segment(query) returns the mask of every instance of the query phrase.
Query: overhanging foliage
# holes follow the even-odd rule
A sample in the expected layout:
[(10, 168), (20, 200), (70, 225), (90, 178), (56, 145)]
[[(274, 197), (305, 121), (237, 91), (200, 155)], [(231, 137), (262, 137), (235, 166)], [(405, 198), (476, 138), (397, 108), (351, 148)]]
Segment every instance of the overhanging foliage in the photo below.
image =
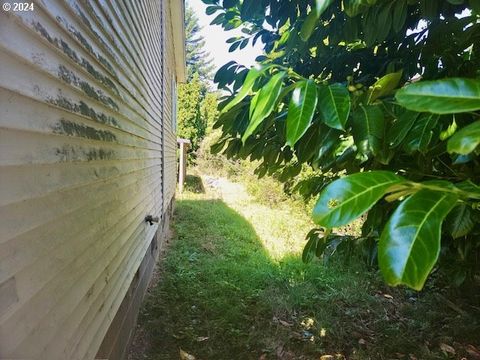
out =
[[(256, 172), (260, 176), (279, 173), (284, 180), (296, 176), (304, 163), (318, 170), (317, 184), (303, 189), (305, 195), (316, 195), (316, 189), (322, 189), (314, 212), (314, 220), (323, 230), (310, 233), (305, 259), (310, 251), (322, 255), (311, 239), (325, 237), (321, 243), (328, 243), (328, 237), (337, 237), (331, 229), (349, 222), (369, 211), (363, 236), (379, 242), (379, 264), (387, 282), (393, 285), (404, 284), (420, 290), (439, 257), (442, 238), (445, 247), (458, 249), (459, 241), (468, 243), (470, 251), (450, 253), (449, 261), (463, 263), (457, 267), (467, 275), (479, 250), (480, 152), (480, 1), (394, 0), (320, 0), (312, 1), (242, 0), (203, 0), (208, 4), (207, 13), (217, 15), (211, 23), (220, 25), (226, 30), (241, 27), (243, 36), (230, 38), (231, 52), (261, 40), (266, 54), (259, 57), (257, 66), (249, 70), (231, 61), (217, 72), (214, 82), (231, 93), (220, 106), (223, 110), (215, 126), (222, 128), (223, 136), (213, 150), (225, 152), (229, 156), (263, 160)], [(459, 215), (468, 216), (467, 222)]]

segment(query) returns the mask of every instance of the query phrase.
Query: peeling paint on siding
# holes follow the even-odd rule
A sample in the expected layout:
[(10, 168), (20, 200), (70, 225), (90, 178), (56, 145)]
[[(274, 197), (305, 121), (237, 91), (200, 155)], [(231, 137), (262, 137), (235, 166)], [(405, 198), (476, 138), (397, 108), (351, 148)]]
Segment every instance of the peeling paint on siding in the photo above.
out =
[(61, 148), (56, 148), (55, 151), (57, 156), (59, 156), (60, 162), (84, 161), (105, 160), (109, 160), (114, 159), (116, 155), (114, 151), (101, 149), (97, 149), (89, 148), (91, 149), (86, 149), (82, 147), (77, 147), (69, 145), (65, 145)]
[(174, 77), (171, 25), (166, 0), (118, 1), (41, 0), (36, 2), (35, 13), (0, 13), (0, 58), (2, 62), (0, 76), (0, 130), (7, 140), (7, 145), (0, 153), (0, 227), (0, 310), (0, 358), (65, 360), (95, 358), (105, 336), (157, 232), (157, 225), (151, 226), (143, 220), (149, 214), (163, 218), (173, 199), (176, 179), (176, 141), (172, 118), (171, 82)]
[(116, 142), (117, 138), (111, 131), (102, 130), (98, 130), (92, 127), (70, 121), (62, 119), (56, 125), (53, 129), (55, 133), (59, 134), (63, 134), (71, 136), (82, 137), (90, 139), (95, 140), (110, 142)]
[(88, 96), (93, 99), (101, 102), (105, 105), (115, 110), (119, 110), (118, 106), (111, 98), (107, 96), (101, 91), (96, 89), (91, 85), (87, 82), (79, 79), (74, 73), (74, 72), (68, 69), (64, 66), (60, 65), (58, 69), (58, 75), (61, 79), (69, 84), (72, 84), (82, 89), (84, 93)]
[[(108, 77), (103, 75), (98, 71), (94, 67), (90, 62), (83, 57), (80, 59), (76, 52), (62, 39), (52, 38), (47, 31), (41, 24), (40, 22), (36, 21), (32, 22), (33, 28), (37, 31), (48, 41), (55, 46), (60, 49), (71, 59), (76, 63), (83, 67), (86, 71), (96, 79), (113, 91), (116, 95), (120, 95), (117, 86)], [(93, 50), (92, 48), (88, 46), (87, 49), (98, 58), (97, 54)], [(105, 64), (106, 60), (100, 62)]]
[(96, 112), (93, 108), (88, 106), (85, 102), (81, 101), (78, 104), (73, 102), (65, 97), (59, 96), (55, 99), (48, 99), (47, 102), (60, 107), (66, 110), (86, 116), (95, 121), (99, 122), (103, 124), (111, 125), (118, 128), (121, 128), (118, 121), (114, 117), (105, 115), (104, 113)]

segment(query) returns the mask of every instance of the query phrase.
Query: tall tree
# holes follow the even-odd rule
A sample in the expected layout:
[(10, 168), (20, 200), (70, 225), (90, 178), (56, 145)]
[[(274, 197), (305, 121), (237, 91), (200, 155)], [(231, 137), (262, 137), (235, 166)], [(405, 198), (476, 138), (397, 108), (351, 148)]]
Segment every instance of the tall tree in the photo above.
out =
[(200, 27), (198, 18), (191, 7), (187, 6), (185, 14), (186, 47), (186, 52), (187, 74), (188, 82), (192, 79), (195, 73), (198, 73), (201, 80), (207, 84), (212, 78), (212, 74), (214, 67), (212, 64), (212, 60), (209, 53), (203, 50), (205, 46), (205, 42), (204, 38), (200, 33), (201, 27)]
[(190, 161), (194, 158), (193, 152), (197, 150), (200, 142), (205, 135), (208, 124), (212, 125), (217, 115), (217, 95), (209, 92), (209, 84), (212, 80), (212, 72), (213, 68), (212, 61), (209, 54), (202, 49), (205, 47), (205, 41), (203, 37), (200, 33), (199, 21), (192, 8), (187, 6), (185, 19), (186, 39), (187, 83), (179, 85), (178, 94), (178, 135), (183, 138), (189, 139), (192, 144), (190, 155)]
[(218, 103), (218, 97), (217, 93), (212, 92), (207, 94), (204, 99), (201, 106), (201, 116), (205, 123), (206, 127), (206, 134), (212, 129), (213, 125), (216, 120), (218, 116), (218, 111), (217, 107)]
[(178, 111), (178, 135), (182, 138), (190, 139), (192, 145), (191, 149), (194, 151), (198, 148), (198, 144), (205, 134), (206, 124), (206, 120), (202, 118), (201, 108), (203, 100), (202, 91), (202, 84), (197, 73), (195, 73), (190, 81), (179, 86), (178, 93), (178, 101), (180, 105)]

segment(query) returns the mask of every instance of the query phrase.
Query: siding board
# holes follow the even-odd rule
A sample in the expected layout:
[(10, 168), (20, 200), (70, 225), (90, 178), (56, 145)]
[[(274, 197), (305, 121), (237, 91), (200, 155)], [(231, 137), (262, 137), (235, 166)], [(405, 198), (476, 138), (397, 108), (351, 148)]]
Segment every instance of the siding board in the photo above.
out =
[[(164, 224), (149, 225), (143, 220), (149, 213), (167, 222), (176, 183), (176, 145), (173, 85), (177, 76), (172, 34), (174, 30), (169, 6), (178, 0), (109, 1), (42, 0), (35, 2), (35, 12), (0, 12), (0, 201), (0, 358), (45, 359), (94, 359), (121, 305), (129, 311), (129, 318), (133, 319), (130, 306), (123, 301), (129, 296), (137, 302), (141, 297), (127, 294), (137, 274), (149, 276), (141, 264), (151, 270), (151, 258), (146, 257)], [(132, 288), (144, 289), (146, 282), (142, 280)], [(120, 337), (112, 335), (113, 342), (121, 343)], [(112, 354), (120, 354), (121, 350), (108, 350)]]
[[(165, 16), (163, 25), (164, 35), (162, 39), (165, 56), (165, 66), (164, 71), (163, 86), (162, 86), (165, 104), (164, 109), (164, 160), (165, 194), (164, 205), (165, 207), (169, 199), (174, 197), (177, 174), (176, 153), (177, 145), (176, 138), (175, 119), (173, 119), (173, 102), (172, 75), (174, 71), (173, 40), (171, 16)], [(170, 4), (166, 2), (166, 14), (171, 14)]]

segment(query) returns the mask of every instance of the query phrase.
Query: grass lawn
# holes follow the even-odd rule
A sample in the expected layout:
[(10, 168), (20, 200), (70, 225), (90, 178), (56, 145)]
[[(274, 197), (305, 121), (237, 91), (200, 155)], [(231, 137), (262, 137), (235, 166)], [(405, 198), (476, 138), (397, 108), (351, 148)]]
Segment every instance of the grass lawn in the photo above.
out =
[(159, 270), (159, 281), (149, 290), (139, 321), (148, 342), (147, 352), (138, 359), (178, 359), (180, 349), (200, 359), (441, 359), (470, 359), (479, 344), (479, 312), (456, 302), (463, 310), (457, 309), (445, 299), (428, 292), (418, 293), (385, 287), (377, 273), (368, 271), (359, 260), (336, 259), (325, 265), (319, 261), (303, 265), (299, 255), (304, 243), (303, 237), (310, 227), (308, 216), (284, 207), (271, 208), (256, 202), (239, 185), (211, 180), (218, 192), (204, 194), (186, 193), (177, 200), (173, 228), (174, 234)]

